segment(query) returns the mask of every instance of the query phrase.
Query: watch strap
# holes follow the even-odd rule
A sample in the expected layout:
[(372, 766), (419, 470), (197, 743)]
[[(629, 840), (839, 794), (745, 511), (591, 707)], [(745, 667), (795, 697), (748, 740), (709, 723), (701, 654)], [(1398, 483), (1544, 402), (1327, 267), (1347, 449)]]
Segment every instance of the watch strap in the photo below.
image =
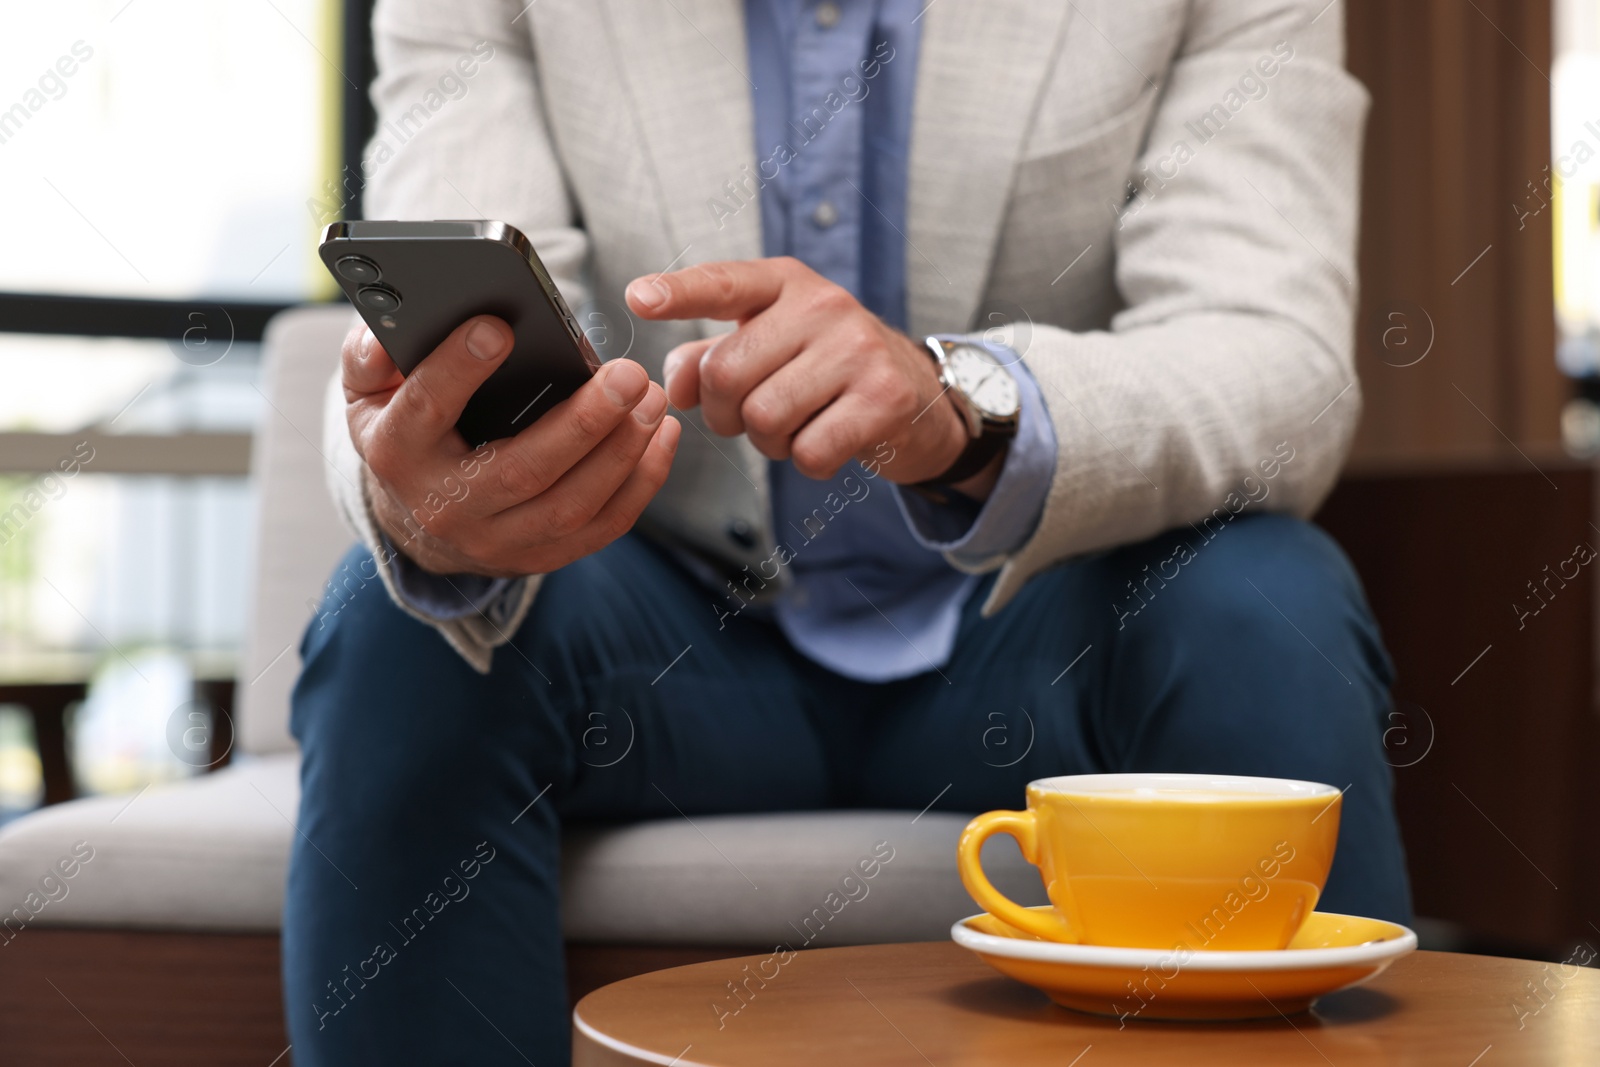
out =
[(950, 467), (936, 477), (915, 484), (914, 488), (924, 488), (938, 490), (963, 481), (981, 472), (1010, 441), (1011, 437), (986, 433), (976, 438), (972, 438)]

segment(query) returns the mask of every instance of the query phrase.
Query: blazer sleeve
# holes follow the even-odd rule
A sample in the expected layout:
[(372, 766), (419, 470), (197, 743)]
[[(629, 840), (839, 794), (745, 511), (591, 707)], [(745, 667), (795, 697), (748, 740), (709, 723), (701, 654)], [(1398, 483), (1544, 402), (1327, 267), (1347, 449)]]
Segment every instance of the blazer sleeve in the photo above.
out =
[[(408, 219), (490, 218), (509, 222), (529, 236), (568, 302), (577, 307), (585, 298), (581, 277), (589, 250), (552, 144), (541, 101), (536, 57), (526, 22), (520, 16), (526, 0), (379, 0), (372, 21), (378, 72), (372, 88), (378, 130), (363, 155), (364, 212), (367, 218)], [(323, 443), (330, 462), (329, 487), (348, 524), (379, 561), (385, 588), (401, 608), (436, 627), (477, 670), (487, 671), (495, 647), (511, 639), (528, 611), (540, 581), (536, 575), (513, 582), (482, 613), (460, 618), (439, 618), (401, 595), (390, 553), (382, 541), (366, 491), (369, 483), (344, 421), (342, 388), (336, 372), (327, 396)]]
[[(1360, 155), (1368, 96), (1343, 67), (1340, 5), (1276, 0), (1197, 0), (1130, 176), (1130, 197), (1113, 224), (1115, 280), (1125, 304), (1105, 331), (1075, 332), (1036, 325), (1024, 360), (1041, 387), (1059, 445), (1054, 473), (1035, 534), (1019, 549), (978, 569), (1002, 568), (984, 612), (998, 611), (1032, 575), (1064, 559), (1145, 538), (1187, 523), (1220, 522), (1247, 508), (1276, 509), (1309, 518), (1330, 489), (1347, 452), (1361, 409), (1353, 356)], [(1194, 124), (1216, 106), (1230, 119), (1214, 137)]]

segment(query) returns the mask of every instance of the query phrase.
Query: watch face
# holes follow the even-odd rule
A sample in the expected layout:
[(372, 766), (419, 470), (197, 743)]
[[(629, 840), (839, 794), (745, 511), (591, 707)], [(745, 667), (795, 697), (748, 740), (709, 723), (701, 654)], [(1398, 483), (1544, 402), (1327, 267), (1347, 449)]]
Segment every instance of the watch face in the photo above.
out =
[(984, 348), (968, 345), (958, 345), (949, 350), (947, 357), (947, 367), (954, 385), (984, 414), (1001, 420), (1016, 415), (1020, 406), (1020, 391), (1010, 370), (1001, 364), (991, 352)]

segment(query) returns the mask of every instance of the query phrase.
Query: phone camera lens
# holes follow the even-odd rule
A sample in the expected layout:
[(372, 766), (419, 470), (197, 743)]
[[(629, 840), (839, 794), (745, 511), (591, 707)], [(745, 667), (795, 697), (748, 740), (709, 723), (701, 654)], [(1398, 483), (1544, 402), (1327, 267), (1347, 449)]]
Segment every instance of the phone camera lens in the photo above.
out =
[(359, 256), (346, 256), (337, 261), (336, 270), (344, 279), (359, 284), (371, 284), (380, 280), (381, 272), (374, 262)]
[(402, 304), (398, 294), (387, 288), (376, 286), (368, 286), (359, 290), (357, 294), (357, 301), (366, 309), (381, 313), (390, 313), (398, 310)]

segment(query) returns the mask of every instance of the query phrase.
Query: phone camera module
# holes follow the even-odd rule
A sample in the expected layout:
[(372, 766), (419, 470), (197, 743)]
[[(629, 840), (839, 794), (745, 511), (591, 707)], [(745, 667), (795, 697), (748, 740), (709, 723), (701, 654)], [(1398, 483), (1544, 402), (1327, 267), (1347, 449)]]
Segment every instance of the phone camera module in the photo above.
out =
[(357, 294), (357, 301), (365, 308), (372, 311), (387, 314), (398, 310), (401, 305), (401, 300), (398, 294), (392, 290), (378, 286), (368, 286), (359, 290)]
[(337, 260), (336, 269), (339, 275), (350, 282), (366, 285), (378, 282), (381, 277), (381, 272), (375, 263), (363, 257), (351, 255)]

